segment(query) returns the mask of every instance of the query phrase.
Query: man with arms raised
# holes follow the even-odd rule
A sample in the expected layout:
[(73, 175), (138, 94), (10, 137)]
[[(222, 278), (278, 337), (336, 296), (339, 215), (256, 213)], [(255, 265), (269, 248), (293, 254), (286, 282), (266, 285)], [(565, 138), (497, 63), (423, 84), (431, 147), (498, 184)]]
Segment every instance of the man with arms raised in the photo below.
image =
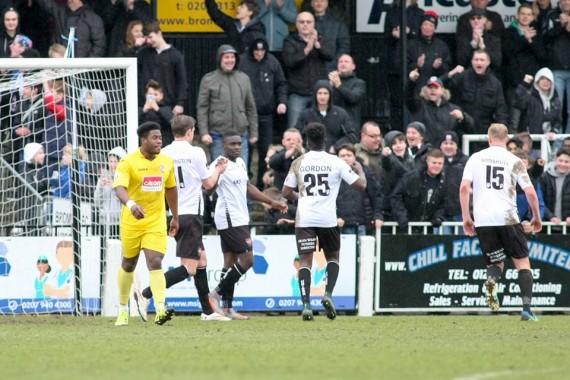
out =
[[(532, 231), (539, 232), (542, 226), (537, 195), (528, 175), (526, 167), (522, 160), (506, 150), (506, 144), (509, 138), (507, 127), (501, 124), (491, 124), (488, 130), (488, 139), (489, 147), (471, 156), (465, 167), (460, 189), (460, 200), (465, 233), (470, 236), (477, 234), (482, 252), (487, 265), (487, 279), (484, 285), (488, 306), (494, 311), (499, 310), (499, 300), (497, 295), (498, 281), (501, 277), (505, 261), (508, 256), (512, 259), (517, 270), (523, 305), (521, 321), (539, 321), (531, 311), (533, 277), (529, 259), (529, 253), (526, 236), (518, 216), (516, 204), (516, 184), (520, 185), (525, 194), (531, 209), (533, 217), (530, 223)], [(471, 188), (473, 193), (473, 207), (474, 221), (471, 217), (469, 207)]]
[(137, 130), (141, 148), (130, 154), (120, 162), (115, 172), (114, 184), (115, 194), (124, 206), (121, 212), (120, 232), (123, 249), (122, 263), (119, 270), (118, 279), (120, 303), (116, 326), (127, 325), (129, 316), (128, 303), (135, 270), (141, 249), (144, 253), (150, 274), (150, 286), (154, 294), (156, 310), (155, 324), (161, 325), (170, 320), (174, 314), (174, 310), (165, 306), (166, 286), (162, 263), (167, 248), (165, 197), (172, 214), (169, 232), (169, 236), (176, 236), (178, 229), (178, 199), (174, 167), (172, 159), (160, 153), (162, 142), (159, 123), (147, 122), (140, 125)]
[[(336, 319), (336, 312), (332, 299), (332, 295), (339, 273), (340, 233), (337, 221), (336, 210), (336, 200), (342, 179), (359, 191), (363, 191), (366, 187), (366, 180), (364, 172), (359, 162), (355, 161), (352, 167), (338, 157), (325, 152), (325, 126), (320, 123), (309, 123), (304, 130), (307, 140), (307, 146), (311, 150), (295, 160), (286, 179), (282, 192), (283, 196), (292, 201), (298, 201), (295, 230), (298, 251), (300, 258), (300, 265), (298, 276), (303, 304), (302, 318), (306, 321), (313, 321), (313, 313), (310, 305), (311, 271), (313, 259), (313, 254), (317, 249), (317, 237), (319, 247), (323, 249), (327, 264), (326, 273), (327, 278), (325, 292), (321, 302), (326, 310), (328, 319)], [(293, 190), (298, 187), (299, 193)]]

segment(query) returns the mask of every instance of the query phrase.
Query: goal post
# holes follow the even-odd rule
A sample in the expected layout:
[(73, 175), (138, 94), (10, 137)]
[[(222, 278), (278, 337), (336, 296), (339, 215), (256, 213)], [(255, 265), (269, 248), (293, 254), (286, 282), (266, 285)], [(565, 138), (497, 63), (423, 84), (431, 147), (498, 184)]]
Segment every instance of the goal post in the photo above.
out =
[[(109, 220), (99, 217), (106, 212), (104, 204), (95, 202), (95, 192), (106, 177), (105, 190), (111, 190), (112, 171), (108, 165), (109, 152), (119, 150), (132, 153), (139, 146), (136, 131), (138, 124), (137, 62), (135, 58), (9, 58), (0, 60), (0, 125), (1, 129), (0, 188), (0, 246), (5, 243), (1, 237), (9, 237), (11, 244), (21, 239), (21, 246), (29, 246), (31, 252), (24, 252), (12, 261), (23, 260), (23, 255), (29, 255), (24, 266), (12, 265), (8, 283), (4, 296), (10, 298), (9, 304), (18, 312), (70, 312), (79, 314), (100, 312), (106, 245), (110, 229)], [(18, 287), (18, 276), (37, 276), (35, 294), (28, 294)], [(69, 246), (66, 241), (70, 242), (73, 248), (73, 264), (70, 272), (58, 254)], [(38, 306), (30, 309), (29, 305), (41, 305), (38, 300), (59, 302), (44, 302), (45, 307)], [(41, 273), (41, 267), (49, 267), (51, 273)], [(9, 249), (4, 254), (8, 259), (11, 253)], [(107, 197), (114, 197), (111, 191), (107, 191)], [(42, 244), (49, 247), (41, 251)], [(66, 278), (66, 273), (71, 273), (71, 278)], [(8, 295), (13, 289), (14, 297)], [(37, 282), (46, 281), (43, 286)]]

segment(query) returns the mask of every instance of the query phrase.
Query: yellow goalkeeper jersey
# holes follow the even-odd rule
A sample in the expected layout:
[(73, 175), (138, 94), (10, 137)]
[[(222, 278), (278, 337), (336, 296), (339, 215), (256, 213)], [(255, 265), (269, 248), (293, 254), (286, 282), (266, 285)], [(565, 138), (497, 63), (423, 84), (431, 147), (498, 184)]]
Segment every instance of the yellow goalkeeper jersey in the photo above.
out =
[(122, 186), (126, 188), (131, 200), (144, 208), (145, 215), (143, 219), (137, 220), (127, 208), (122, 206), (120, 229), (154, 231), (166, 231), (165, 189), (175, 187), (176, 183), (173, 160), (164, 154), (158, 154), (153, 161), (146, 159), (139, 149), (121, 160), (115, 172), (114, 187)]

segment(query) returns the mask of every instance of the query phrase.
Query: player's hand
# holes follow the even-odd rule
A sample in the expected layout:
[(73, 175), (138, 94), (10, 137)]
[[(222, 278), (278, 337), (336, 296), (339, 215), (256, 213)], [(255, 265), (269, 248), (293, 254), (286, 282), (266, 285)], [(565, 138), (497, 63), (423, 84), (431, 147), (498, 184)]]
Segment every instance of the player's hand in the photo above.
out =
[(183, 114), (184, 110), (183, 106), (177, 105), (173, 108), (172, 112), (174, 116)]
[(362, 165), (357, 161), (356, 161), (350, 165), (357, 174), (361, 174), (363, 171)]
[(143, 219), (145, 216), (145, 212), (143, 207), (137, 204), (134, 204), (130, 210), (133, 216), (137, 219)]
[(220, 156), (216, 162), (215, 168), (219, 173), (220, 174), (224, 173), (227, 168), (228, 163), (228, 159), (222, 156)]
[(212, 135), (206, 134), (201, 137), (202, 144), (203, 142), (205, 145), (209, 145), (212, 144), (213, 140), (211, 136)]
[(288, 208), (287, 204), (286, 203), (281, 201), (277, 201), (273, 200), (271, 203), (271, 207), (275, 209), (277, 209), (284, 213), (287, 212)]
[(175, 218), (173, 217), (170, 222), (169, 235), (169, 236), (174, 237), (177, 235), (179, 229), (179, 225), (178, 218)]
[(533, 218), (530, 223), (530, 225), (532, 228), (532, 233), (539, 233), (542, 229), (542, 222), (540, 218)]
[(474, 221), (470, 218), (463, 220), (463, 228), (466, 235), (471, 236), (475, 236)]

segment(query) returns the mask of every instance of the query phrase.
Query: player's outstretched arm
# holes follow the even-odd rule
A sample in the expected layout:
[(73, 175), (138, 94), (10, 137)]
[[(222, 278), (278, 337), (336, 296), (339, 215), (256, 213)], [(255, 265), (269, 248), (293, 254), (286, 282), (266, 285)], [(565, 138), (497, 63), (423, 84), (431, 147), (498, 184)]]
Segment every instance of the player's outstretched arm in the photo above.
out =
[(273, 208), (278, 209), (282, 212), (287, 212), (288, 208), (287, 204), (283, 202), (274, 200), (264, 194), (258, 189), (249, 182), (248, 181), (247, 192), (248, 196), (253, 199), (268, 204)]

